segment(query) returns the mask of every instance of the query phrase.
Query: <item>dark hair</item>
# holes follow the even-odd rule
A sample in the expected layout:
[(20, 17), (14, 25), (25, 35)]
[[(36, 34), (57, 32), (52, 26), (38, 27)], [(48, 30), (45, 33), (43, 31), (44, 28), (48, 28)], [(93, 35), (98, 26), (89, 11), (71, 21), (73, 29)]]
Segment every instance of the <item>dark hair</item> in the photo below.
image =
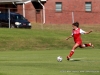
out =
[(79, 27), (79, 22), (75, 22), (71, 25), (73, 25), (77, 27)]

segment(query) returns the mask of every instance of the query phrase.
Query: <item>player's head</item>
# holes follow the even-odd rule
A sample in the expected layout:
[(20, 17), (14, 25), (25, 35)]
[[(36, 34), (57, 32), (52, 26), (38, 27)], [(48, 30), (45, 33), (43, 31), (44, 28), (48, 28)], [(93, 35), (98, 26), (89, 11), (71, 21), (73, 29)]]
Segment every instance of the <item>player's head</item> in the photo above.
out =
[(74, 22), (72, 25), (78, 28), (79, 26), (79, 22)]

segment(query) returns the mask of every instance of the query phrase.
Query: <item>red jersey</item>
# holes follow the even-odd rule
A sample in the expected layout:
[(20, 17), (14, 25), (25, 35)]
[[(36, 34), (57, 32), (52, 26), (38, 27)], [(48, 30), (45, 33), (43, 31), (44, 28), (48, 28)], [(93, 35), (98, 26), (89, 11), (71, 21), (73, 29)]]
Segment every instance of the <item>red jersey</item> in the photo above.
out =
[(73, 29), (72, 36), (73, 34), (74, 42), (80, 44), (78, 45), (82, 44), (81, 34), (84, 34), (86, 32), (79, 28), (75, 29)]

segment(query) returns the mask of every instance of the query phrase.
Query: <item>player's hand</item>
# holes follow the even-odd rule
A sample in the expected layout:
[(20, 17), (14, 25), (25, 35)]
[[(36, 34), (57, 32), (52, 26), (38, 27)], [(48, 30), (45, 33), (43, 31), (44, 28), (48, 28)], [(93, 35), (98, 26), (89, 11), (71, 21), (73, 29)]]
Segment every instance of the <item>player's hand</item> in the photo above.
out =
[(90, 30), (90, 32), (93, 32), (93, 30)]
[(90, 30), (89, 33), (93, 32), (93, 30)]
[(71, 36), (73, 35), (69, 36), (69, 37), (65, 39), (68, 40), (73, 37)]
[(66, 38), (67, 41), (69, 38)]

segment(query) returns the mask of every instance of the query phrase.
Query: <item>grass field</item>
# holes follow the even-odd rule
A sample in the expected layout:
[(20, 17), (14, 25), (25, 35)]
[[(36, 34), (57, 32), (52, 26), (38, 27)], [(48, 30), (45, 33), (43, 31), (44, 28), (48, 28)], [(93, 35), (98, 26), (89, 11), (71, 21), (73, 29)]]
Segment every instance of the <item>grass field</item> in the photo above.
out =
[[(100, 73), (100, 60), (99, 56), (100, 52), (99, 50), (88, 49), (86, 50), (77, 50), (74, 56), (73, 57), (74, 60), (67, 61), (66, 59), (66, 55), (67, 55), (69, 51), (67, 50), (53, 50), (49, 51), (51, 50), (39, 51), (14, 51), (4, 52), (0, 52), (0, 75), (99, 75)], [(58, 57), (60, 54), (63, 58), (63, 61), (61, 62), (57, 62), (56, 57), (57, 59), (57, 55)]]
[[(100, 53), (100, 40), (99, 42), (100, 34), (100, 29), (99, 25), (95, 26), (80, 26), (85, 30), (87, 30), (92, 29), (94, 32), (88, 35), (84, 35), (82, 36), (84, 43), (90, 42), (91, 41), (95, 46), (95, 48), (86, 48), (82, 49), (78, 48), (75, 52), (74, 56), (71, 58), (74, 60), (67, 61), (66, 59), (66, 55), (68, 55), (70, 51), (70, 50), (74, 43), (72, 39), (71, 39), (68, 41), (65, 40), (67, 36), (69, 36), (71, 33), (71, 26), (57, 26), (57, 27), (54, 25), (50, 26), (46, 26), (42, 28), (42, 29), (38, 27), (40, 25), (33, 25), (33, 29), (11, 29), (1, 28), (0, 31), (0, 75), (100, 75)], [(58, 55), (59, 56), (59, 55), (63, 57), (63, 61), (58, 63), (56, 59)]]

